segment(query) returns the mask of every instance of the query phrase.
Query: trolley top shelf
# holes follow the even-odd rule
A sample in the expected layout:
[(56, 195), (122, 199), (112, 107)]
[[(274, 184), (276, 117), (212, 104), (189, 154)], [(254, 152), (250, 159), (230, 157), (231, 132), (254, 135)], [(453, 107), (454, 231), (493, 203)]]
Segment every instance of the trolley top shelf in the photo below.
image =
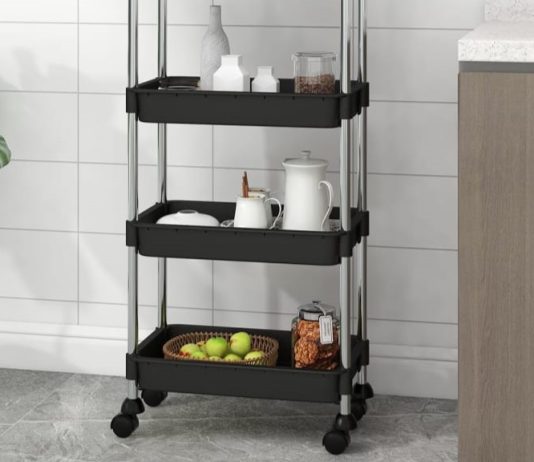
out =
[(198, 82), (198, 77), (167, 77), (150, 80), (127, 90), (127, 112), (137, 114), (140, 121), (153, 123), (196, 124), (223, 125), (262, 126), (327, 128), (340, 127), (342, 119), (351, 119), (361, 112), (362, 107), (367, 107), (369, 103), (369, 84), (355, 81), (351, 82), (351, 92), (345, 95), (339, 91), (339, 82), (336, 83), (336, 93), (330, 95), (300, 94), (294, 93), (294, 79), (281, 79), (281, 93), (228, 92), (210, 91), (183, 88), (186, 83), (194, 87)]

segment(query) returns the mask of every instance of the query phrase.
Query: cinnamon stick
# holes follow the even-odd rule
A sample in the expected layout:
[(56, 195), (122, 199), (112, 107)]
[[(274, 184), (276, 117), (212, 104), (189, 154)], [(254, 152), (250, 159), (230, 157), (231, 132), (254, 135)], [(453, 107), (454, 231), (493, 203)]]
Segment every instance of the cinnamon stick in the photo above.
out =
[(248, 175), (246, 171), (245, 170), (243, 178), (242, 187), (243, 196), (244, 198), (248, 198), (249, 196), (249, 190)]

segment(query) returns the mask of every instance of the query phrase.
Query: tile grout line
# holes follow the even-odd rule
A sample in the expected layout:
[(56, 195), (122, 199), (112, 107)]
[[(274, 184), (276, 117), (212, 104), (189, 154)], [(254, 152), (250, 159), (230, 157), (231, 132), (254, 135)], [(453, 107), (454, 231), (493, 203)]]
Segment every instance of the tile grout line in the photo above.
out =
[[(256, 311), (252, 310), (241, 309), (221, 308), (217, 310), (210, 308), (181, 306), (175, 305), (169, 305), (169, 309), (179, 310), (215, 311), (227, 313), (255, 314), (262, 315), (266, 314), (276, 316), (293, 316), (295, 312), (280, 312), (260, 310)], [(459, 324), (453, 322), (404, 319), (382, 318), (370, 317), (369, 321), (411, 324), (422, 324), (455, 327)], [(69, 303), (75, 303), (74, 300), (32, 298), (0, 296), (0, 300), (18, 300), (44, 302)], [(79, 300), (81, 304), (94, 305), (99, 305), (113, 307), (126, 307), (127, 303), (107, 302)], [(139, 304), (140, 308), (152, 308), (157, 305), (153, 305)], [(19, 322), (23, 323), (27, 321), (4, 321), (7, 322)], [(107, 326), (97, 325), (93, 327), (111, 327)]]
[(6, 428), (2, 431), (0, 431), (0, 437), (1, 437), (6, 433), (12, 428), (14, 424), (2, 424), (0, 425), (5, 425), (8, 427)]
[(77, 0), (77, 324), (80, 325), (80, 0)]
[[(220, 171), (239, 171), (246, 170), (262, 172), (275, 172), (284, 173), (284, 168), (264, 167), (234, 166), (219, 166), (180, 164), (168, 164), (169, 168), (186, 169), (213, 170), (211, 172)], [(12, 162), (21, 163), (61, 164), (76, 164), (92, 166), (114, 166), (127, 167), (127, 163), (117, 162), (87, 161), (53, 160), (25, 159), (13, 159)], [(444, 174), (419, 173), (383, 172), (376, 172), (370, 171), (367, 175), (375, 176), (410, 177), (433, 178), (458, 179), (458, 175)], [(156, 167), (158, 164), (150, 163), (139, 163), (139, 167)], [(327, 174), (339, 174), (339, 170), (327, 170)], [(354, 171), (351, 173), (355, 174), (358, 172)]]
[[(438, 100), (420, 100), (376, 98), (371, 98), (369, 102), (374, 103), (410, 104), (424, 104), (447, 105), (458, 105), (458, 101)], [(78, 91), (60, 90), (37, 90), (25, 89), (21, 90), (17, 89), (4, 89), (0, 88), (0, 93), (25, 94), (47, 94), (76, 95)], [(80, 95), (95, 96), (125, 96), (125, 92), (109, 91), (79, 91)], [(335, 129), (339, 129), (339, 127), (333, 127), (322, 130)], [(298, 128), (308, 128), (312, 129), (315, 127), (295, 127)], [(272, 128), (281, 128), (279, 127), (269, 127)], [(149, 121), (147, 124), (151, 124)]]
[[(124, 232), (96, 231), (85, 231), (67, 230), (49, 229), (31, 228), (9, 227), (0, 226), (0, 231), (14, 231), (29, 232), (52, 233), (70, 234), (91, 235), (99, 236), (122, 237), (126, 236)], [(381, 249), (404, 250), (420, 251), (439, 252), (445, 252), (458, 253), (458, 248), (449, 248), (445, 247), (441, 248), (435, 247), (424, 247), (402, 246), (398, 246), (375, 244), (369, 244), (369, 248)], [(255, 263), (253, 262), (241, 262), (244, 263)], [(254, 262), (256, 263), (265, 264), (262, 262)]]
[[(339, 25), (303, 24), (247, 24), (229, 23), (224, 25), (225, 28), (253, 28), (276, 29), (324, 29), (335, 30), (339, 29)], [(464, 27), (448, 27), (438, 26), (434, 27), (426, 26), (368, 26), (368, 30), (404, 31), (457, 32), (470, 32), (477, 24), (472, 26)], [(1, 20), (0, 24), (43, 25), (74, 25), (78, 23), (71, 21), (37, 21), (7, 20)], [(127, 22), (110, 22), (103, 21), (99, 22), (83, 21), (78, 24), (85, 26), (127, 26)], [(209, 24), (200, 22), (196, 23), (187, 23), (169, 22), (169, 27), (205, 27)], [(140, 21), (138, 26), (153, 27), (157, 26), (157, 22), (144, 22)], [(356, 23), (352, 29), (357, 30)]]

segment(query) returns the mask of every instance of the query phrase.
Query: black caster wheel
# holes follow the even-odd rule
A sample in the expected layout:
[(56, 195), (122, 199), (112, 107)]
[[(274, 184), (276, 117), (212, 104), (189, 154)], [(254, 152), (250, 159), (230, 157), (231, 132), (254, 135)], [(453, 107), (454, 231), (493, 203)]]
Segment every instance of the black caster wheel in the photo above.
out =
[(323, 440), (323, 444), (325, 448), (330, 454), (337, 455), (342, 454), (350, 444), (350, 437), (349, 433), (339, 430), (333, 429), (324, 435)]
[(139, 425), (139, 421), (137, 416), (135, 415), (117, 414), (119, 415), (115, 416), (111, 422), (111, 428), (115, 434), (117, 436), (121, 438), (127, 438), (137, 429)]
[(135, 415), (142, 414), (145, 410), (143, 402), (140, 398), (132, 399), (126, 398), (122, 404), (121, 409), (121, 414), (128, 415)]
[(335, 419), (333, 427), (334, 430), (338, 430), (347, 433), (356, 429), (358, 425), (357, 424), (357, 419), (352, 413), (349, 415), (344, 415), (338, 414)]
[(374, 397), (374, 391), (372, 387), (369, 383), (365, 383), (367, 384), (357, 384), (354, 386), (353, 395), (353, 399), (361, 399), (366, 400), (370, 399)]
[(353, 399), (352, 404), (352, 412), (357, 421), (359, 421), (366, 415), (367, 411), (367, 405), (365, 400), (357, 400)]
[(168, 392), (147, 390), (143, 390), (141, 396), (146, 405), (153, 407), (157, 407), (168, 397)]

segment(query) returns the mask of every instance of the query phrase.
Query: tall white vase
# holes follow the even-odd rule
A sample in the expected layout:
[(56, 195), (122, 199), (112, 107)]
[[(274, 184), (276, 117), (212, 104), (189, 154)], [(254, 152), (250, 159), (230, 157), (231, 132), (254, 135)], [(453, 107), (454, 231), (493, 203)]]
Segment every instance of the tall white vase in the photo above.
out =
[(228, 38), (222, 27), (221, 14), (221, 6), (213, 4), (210, 8), (210, 19), (208, 29), (202, 41), (200, 67), (200, 86), (202, 90), (213, 90), (213, 75), (221, 65), (221, 56), (230, 54), (230, 47)]

